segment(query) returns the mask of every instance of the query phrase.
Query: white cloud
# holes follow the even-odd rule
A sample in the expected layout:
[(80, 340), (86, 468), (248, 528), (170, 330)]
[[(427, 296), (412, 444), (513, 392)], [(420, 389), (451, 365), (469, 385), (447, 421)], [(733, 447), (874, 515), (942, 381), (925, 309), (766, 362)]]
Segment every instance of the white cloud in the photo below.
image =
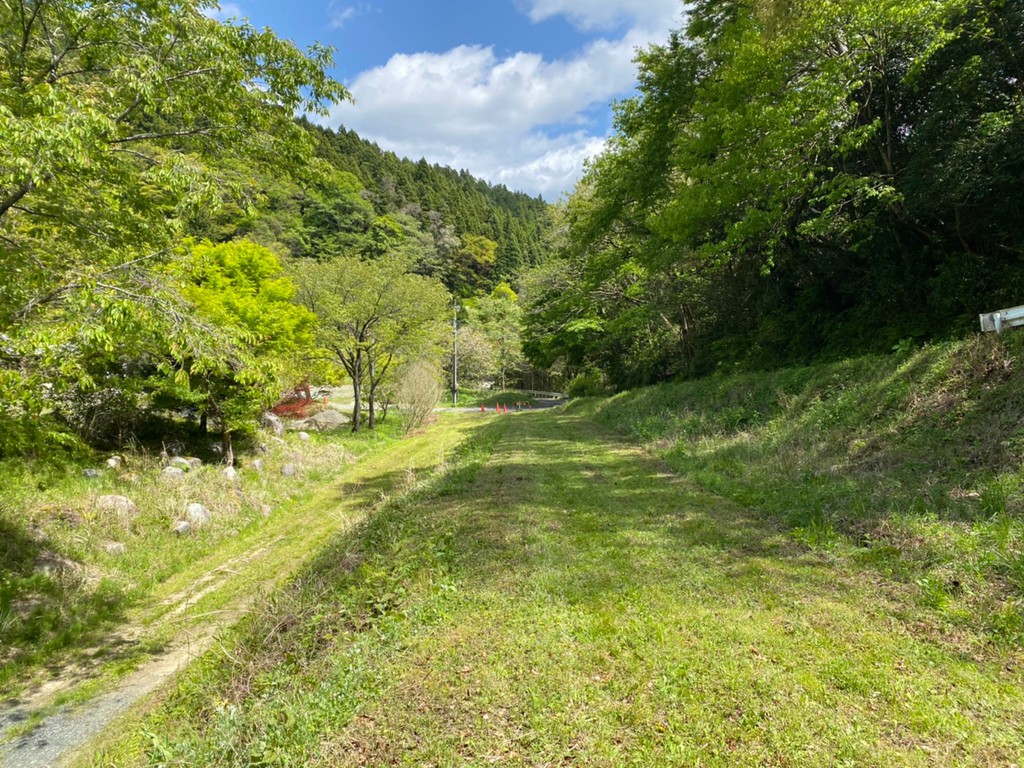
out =
[(635, 84), (635, 48), (665, 40), (681, 6), (677, 0), (650, 0), (642, 14), (625, 0), (586, 3), (567, 0), (530, 0), (530, 15), (578, 12), (581, 24), (613, 18), (615, 13), (626, 17), (634, 25), (619, 39), (595, 39), (573, 58), (550, 61), (535, 53), (519, 52), (500, 59), (491, 47), (463, 45), (442, 53), (396, 54), (383, 66), (360, 73), (349, 85), (357, 103), (336, 107), (329, 120), (330, 125), (344, 125), (397, 154), (468, 170), (479, 177), (552, 200), (571, 190), (582, 172), (584, 160), (597, 154), (605, 143), (604, 126), (594, 126), (587, 117), (588, 111), (605, 108), (613, 100), (629, 93)]
[(577, 27), (587, 30), (613, 28), (624, 23), (634, 26), (667, 28), (682, 13), (682, 4), (679, 0), (518, 0), (532, 21), (539, 22), (563, 14)]
[(210, 7), (203, 10), (204, 14), (213, 19), (222, 22), (232, 19), (243, 19), (245, 15), (242, 9), (237, 3), (219, 3), (216, 8)]
[(337, 0), (331, 0), (327, 7), (327, 13), (329, 17), (329, 27), (333, 29), (340, 29), (358, 13), (357, 8), (353, 6), (345, 6)]

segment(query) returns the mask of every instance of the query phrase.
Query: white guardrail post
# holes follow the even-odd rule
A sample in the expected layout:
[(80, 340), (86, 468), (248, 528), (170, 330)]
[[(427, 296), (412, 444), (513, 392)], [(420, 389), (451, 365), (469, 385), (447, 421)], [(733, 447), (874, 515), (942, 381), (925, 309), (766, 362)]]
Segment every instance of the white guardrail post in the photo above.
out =
[(992, 332), (1001, 333), (1004, 328), (1016, 327), (1024, 325), (1024, 306), (1020, 306), (1001, 310), (994, 312), (980, 315), (979, 318), (982, 332)]

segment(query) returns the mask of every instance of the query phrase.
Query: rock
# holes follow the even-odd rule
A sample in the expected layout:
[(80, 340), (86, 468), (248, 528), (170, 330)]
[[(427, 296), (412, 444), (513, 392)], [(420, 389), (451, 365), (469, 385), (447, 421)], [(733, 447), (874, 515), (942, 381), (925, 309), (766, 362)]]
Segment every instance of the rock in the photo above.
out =
[(190, 471), (192, 466), (189, 460), (180, 456), (175, 456), (170, 459), (170, 466), (178, 468), (185, 472)]
[(185, 447), (184, 443), (178, 440), (172, 440), (164, 443), (164, 451), (172, 456), (180, 456), (184, 453)]
[(202, 465), (202, 460), (198, 458), (194, 457), (188, 457), (187, 460), (192, 471), (199, 469)]
[(179, 536), (183, 536), (189, 534), (191, 531), (192, 526), (187, 520), (177, 520), (171, 525), (171, 532)]
[(296, 475), (296, 468), (294, 464), (289, 463), (282, 466), (281, 470), (281, 474), (287, 477), (291, 477)]
[(193, 524), (197, 527), (202, 527), (212, 522), (212, 514), (204, 505), (197, 503), (192, 503), (188, 505), (186, 512), (189, 522)]
[(257, 459), (251, 462), (251, 466), (254, 471), (258, 472), (262, 472), (264, 468), (264, 463), (261, 459)]
[(43, 550), (37, 557), (34, 564), (34, 572), (52, 576), (75, 573), (81, 570), (80, 564), (51, 551)]
[(138, 513), (137, 505), (130, 499), (124, 496), (118, 495), (105, 495), (98, 498), (95, 505), (98, 510), (115, 513), (120, 517), (128, 519), (134, 518)]
[(275, 436), (280, 437), (284, 434), (284, 426), (282, 420), (276, 415), (270, 412), (263, 413), (261, 420), (261, 425), (272, 432)]
[(122, 458), (119, 456), (111, 456), (106, 462), (107, 467), (113, 470), (119, 469), (123, 462)]
[(172, 466), (168, 466), (162, 470), (161, 475), (165, 478), (175, 480), (185, 477), (185, 471), (178, 467)]
[(320, 431), (331, 431), (343, 428), (350, 423), (350, 418), (334, 409), (328, 408), (314, 415), (308, 420), (314, 427)]
[(240, 478), (237, 470), (233, 467), (226, 467), (222, 470), (222, 474), (228, 479), (233, 482), (238, 482)]
[(214, 454), (219, 456), (223, 455), (224, 451), (224, 446), (223, 442), (219, 442), (210, 443), (210, 451)]
[(109, 541), (103, 543), (101, 546), (106, 553), (113, 556), (122, 556), (127, 553), (127, 549), (126, 545), (120, 542)]
[(301, 441), (305, 442), (309, 442), (311, 438), (309, 434), (304, 431), (298, 432), (298, 437)]
[(91, 479), (95, 479), (100, 477), (100, 471), (96, 469), (89, 468), (87, 469), (83, 469), (82, 474), (84, 478)]

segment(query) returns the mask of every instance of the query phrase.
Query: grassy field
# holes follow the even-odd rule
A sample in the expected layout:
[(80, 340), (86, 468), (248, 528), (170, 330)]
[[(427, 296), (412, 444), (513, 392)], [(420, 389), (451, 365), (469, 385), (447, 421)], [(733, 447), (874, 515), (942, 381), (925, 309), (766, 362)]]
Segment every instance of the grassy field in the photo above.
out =
[(755, 511), (815, 549), (872, 567), (928, 611), (928, 620), (950, 637), (964, 629), (977, 643), (1021, 647), (1024, 637), (1024, 337), (990, 335), (901, 353), (768, 373), (735, 374), (651, 388), (575, 405), (580, 412), (644, 447), (699, 486)]
[(831, 544), (832, 534), (811, 535), (799, 521), (710, 493), (642, 448), (620, 442), (590, 419), (588, 410), (520, 414), (476, 425), (448, 465), (340, 537), (286, 589), (274, 595), (184, 675), (160, 706), (118, 730), (121, 736), (83, 760), (85, 765), (538, 766), (784, 766), (1010, 766), (1024, 757), (1024, 683), (1019, 646), (969, 621), (951, 631), (939, 607), (922, 599), (917, 587), (887, 573), (873, 559)]
[[(56, 708), (86, 701), (151, 656), (235, 619), (256, 596), (293, 574), (328, 541), (394, 491), (414, 485), (418, 473), (431, 471), (461, 434), (461, 425), (451, 421), (427, 435), (399, 440), (400, 427), (375, 434), (314, 435), (305, 443), (292, 434), (265, 453), (241, 457), (239, 482), (225, 478), (218, 467), (209, 464), (176, 481), (162, 480), (155, 457), (131, 454), (119, 471), (106, 471), (97, 479), (84, 479), (77, 464), (4, 466), (8, 484), (3, 566), (0, 570), (8, 598), (1, 608), (0, 696), (9, 705), (31, 703), (33, 716), (4, 738), (15, 738)], [(190, 502), (203, 502), (214, 516), (211, 523), (185, 536), (174, 536), (169, 527)], [(96, 508), (96, 499), (102, 494), (124, 494), (137, 502), (138, 513), (129, 520)], [(46, 573), (31, 570), (43, 552), (68, 562), (67, 569)], [(102, 546), (111, 539), (125, 545), (124, 553), (112, 554)], [(294, 477), (280, 473), (286, 463), (296, 467)], [(261, 472), (252, 467), (257, 456), (265, 463)]]

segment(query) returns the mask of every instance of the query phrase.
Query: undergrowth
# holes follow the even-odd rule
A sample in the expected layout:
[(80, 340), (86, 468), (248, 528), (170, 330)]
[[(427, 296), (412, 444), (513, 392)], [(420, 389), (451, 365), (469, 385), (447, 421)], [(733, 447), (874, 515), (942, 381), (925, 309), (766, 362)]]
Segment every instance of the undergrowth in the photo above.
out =
[(466, 441), (429, 476), (397, 494), (382, 498), (376, 510), (328, 547), (285, 588), (263, 598), (221, 644), (227, 652), (208, 654), (193, 665), (170, 699), (140, 731), (133, 747), (150, 765), (304, 765), (318, 745), (327, 726), (352, 719), (360, 703), (356, 690), (377, 688), (375, 658), (393, 651), (405, 625), (426, 627), (438, 619), (428, 601), (419, 603), (411, 597), (454, 590), (448, 567), (457, 547), (453, 530), (437, 530), (444, 521), (427, 521), (409, 510), (434, 498), (459, 492), (469, 484), (504, 432), (504, 422), (493, 422)]
[(787, 523), (793, 536), (809, 545), (866, 561), (918, 593), (918, 600), (946, 621), (983, 629), (995, 642), (1024, 643), (1024, 468), (1024, 337), (979, 336), (965, 341), (776, 372), (740, 373), (651, 387), (600, 400), (578, 401), (573, 407), (647, 447), (700, 486)]
[[(335, 476), (352, 457), (352, 451), (362, 452), (390, 442), (402, 431), (397, 423), (382, 433), (338, 436), (314, 435), (307, 444), (290, 435), (287, 442), (266, 441), (265, 451), (237, 456), (238, 482), (222, 474), (223, 466), (210, 462), (174, 481), (163, 476), (160, 457), (141, 449), (121, 453), (121, 466), (106, 468), (107, 453), (42, 460), (7, 460), (0, 463), (0, 483), (4, 490), (0, 503), (0, 693), (13, 694), (33, 673), (63, 653), (102, 645), (106, 635), (124, 623), (128, 611), (157, 593), (170, 578), (210, 554), (225, 541), (260, 528), (266, 519), (303, 493)], [(187, 535), (176, 535), (170, 528), (175, 521), (187, 518), (187, 506), (195, 502), (204, 505), (213, 517), (208, 524), (194, 526)], [(136, 508), (125, 514), (103, 507), (99, 499), (113, 494), (131, 499)], [(287, 463), (297, 468), (294, 476), (283, 476), (281, 469)], [(84, 469), (97, 469), (97, 477), (85, 477)]]

